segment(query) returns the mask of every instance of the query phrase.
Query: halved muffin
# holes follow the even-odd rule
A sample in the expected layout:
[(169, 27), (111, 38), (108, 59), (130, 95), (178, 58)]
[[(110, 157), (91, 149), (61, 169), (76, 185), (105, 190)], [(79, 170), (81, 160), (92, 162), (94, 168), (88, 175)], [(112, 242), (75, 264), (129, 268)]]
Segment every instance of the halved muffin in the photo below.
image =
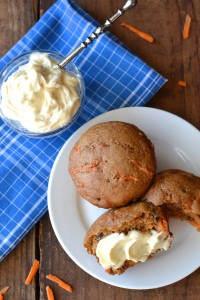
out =
[(167, 215), (163, 209), (150, 203), (141, 202), (137, 202), (124, 207), (112, 209), (106, 212), (102, 215), (92, 224), (87, 233), (84, 240), (84, 246), (86, 247), (89, 254), (95, 255), (98, 261), (106, 271), (108, 273), (113, 275), (123, 273), (128, 268), (145, 261), (152, 257), (157, 252), (163, 250), (167, 250), (171, 245), (173, 237), (169, 230)]

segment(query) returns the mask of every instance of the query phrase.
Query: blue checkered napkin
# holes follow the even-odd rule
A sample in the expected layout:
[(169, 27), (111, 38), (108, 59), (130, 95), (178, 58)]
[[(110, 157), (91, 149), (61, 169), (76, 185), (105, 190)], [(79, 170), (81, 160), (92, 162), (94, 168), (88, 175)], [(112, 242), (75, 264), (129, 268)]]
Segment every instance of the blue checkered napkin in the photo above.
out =
[[(75, 124), (67, 131), (58, 136), (47, 139), (26, 138), (12, 131), (0, 120), (1, 151), (0, 172), (0, 261), (8, 254), (47, 210), (47, 202), (46, 197), (49, 175), (54, 161), (61, 147), (73, 132), (90, 119), (109, 110), (127, 106), (144, 105), (158, 90), (166, 80), (154, 70), (126, 49), (126, 47), (110, 34), (106, 33), (100, 37), (74, 60), (81, 70), (86, 86), (86, 98), (84, 110)], [(65, 55), (77, 46), (96, 28), (97, 23), (81, 9), (71, 1), (59, 0), (47, 11), (39, 21), (0, 61), (0, 69), (18, 55), (33, 49), (40, 49), (53, 50)]]

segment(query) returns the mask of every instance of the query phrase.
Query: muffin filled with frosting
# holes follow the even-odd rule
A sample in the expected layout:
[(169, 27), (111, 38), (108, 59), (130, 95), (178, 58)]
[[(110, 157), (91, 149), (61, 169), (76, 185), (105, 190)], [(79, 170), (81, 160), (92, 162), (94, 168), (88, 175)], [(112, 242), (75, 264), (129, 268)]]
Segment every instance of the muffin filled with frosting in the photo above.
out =
[(171, 245), (173, 237), (172, 233), (169, 232), (168, 220), (164, 210), (149, 203), (136, 202), (128, 206), (114, 209), (108, 211), (102, 215), (92, 224), (87, 233), (84, 240), (84, 245), (87, 249), (88, 253), (95, 255), (98, 261), (106, 271), (108, 273), (113, 275), (123, 273), (128, 268), (134, 266), (139, 263), (144, 262), (150, 258), (159, 251), (168, 250)]

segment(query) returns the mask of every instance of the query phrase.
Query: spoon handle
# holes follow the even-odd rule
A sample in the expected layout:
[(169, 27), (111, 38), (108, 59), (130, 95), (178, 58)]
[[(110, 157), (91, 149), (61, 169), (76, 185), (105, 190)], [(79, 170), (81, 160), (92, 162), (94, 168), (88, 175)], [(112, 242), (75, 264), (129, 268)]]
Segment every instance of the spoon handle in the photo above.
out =
[(95, 32), (92, 32), (92, 34), (86, 38), (87, 39), (83, 42), (74, 50), (62, 61), (58, 64), (58, 67), (62, 68), (68, 63), (78, 54), (96, 39), (109, 27), (111, 26), (114, 21), (124, 14), (124, 12), (131, 8), (135, 6), (137, 2), (137, 0), (132, 0), (134, 1), (128, 0), (121, 9), (118, 9), (118, 10), (113, 16), (106, 20), (104, 24), (100, 27), (97, 28)]

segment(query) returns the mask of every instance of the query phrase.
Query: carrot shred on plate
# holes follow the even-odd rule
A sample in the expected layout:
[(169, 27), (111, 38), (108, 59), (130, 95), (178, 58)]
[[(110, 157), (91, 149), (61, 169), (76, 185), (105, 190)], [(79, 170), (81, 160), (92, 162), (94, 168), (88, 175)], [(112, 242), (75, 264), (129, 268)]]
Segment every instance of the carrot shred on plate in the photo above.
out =
[(0, 294), (0, 300), (3, 300), (4, 299), (3, 294)]
[(48, 286), (46, 286), (47, 299), (50, 300), (54, 300), (54, 295), (52, 289)]
[(184, 25), (183, 30), (183, 38), (186, 39), (190, 36), (189, 35), (191, 24), (191, 17), (187, 14), (186, 16)]
[(128, 29), (132, 32), (139, 36), (141, 38), (151, 43), (153, 43), (154, 39), (152, 36), (142, 31), (131, 25), (126, 23), (122, 23), (121, 26)]
[(181, 80), (179, 80), (178, 83), (179, 86), (186, 87), (187, 85), (187, 83), (185, 81)]
[(36, 274), (39, 268), (39, 264), (40, 264), (38, 260), (35, 259), (32, 265), (29, 273), (25, 281), (25, 284), (28, 285), (29, 285)]
[(4, 287), (4, 288), (0, 290), (0, 294), (2, 294), (2, 295), (6, 293), (8, 291), (9, 287), (10, 286), (8, 286)]
[(71, 285), (67, 283), (66, 283), (60, 279), (58, 277), (51, 274), (49, 274), (45, 277), (48, 279), (56, 283), (62, 288), (71, 293), (72, 293), (73, 289)]

